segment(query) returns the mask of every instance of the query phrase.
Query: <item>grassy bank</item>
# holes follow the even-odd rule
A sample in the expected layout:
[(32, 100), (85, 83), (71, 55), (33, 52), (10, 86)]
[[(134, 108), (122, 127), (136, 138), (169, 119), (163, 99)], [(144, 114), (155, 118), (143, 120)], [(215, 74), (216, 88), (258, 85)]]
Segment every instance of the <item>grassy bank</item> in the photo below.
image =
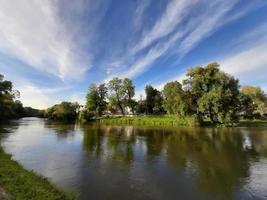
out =
[(186, 117), (168, 116), (108, 116), (97, 119), (99, 122), (105, 124), (112, 124), (129, 125), (133, 125), (152, 126), (167, 126), (171, 127), (180, 126), (195, 126), (197, 125), (196, 121), (194, 117)]
[(49, 182), (47, 179), (37, 175), (33, 172), (25, 170), (21, 165), (11, 159), (11, 156), (5, 153), (2, 147), (0, 147), (0, 186), (4, 189), (6, 193), (10, 194), (12, 198), (10, 199), (27, 200), (61, 200), (74, 199), (74, 196), (65, 193)]
[[(166, 116), (107, 116), (96, 119), (98, 121), (103, 124), (112, 125), (127, 125), (148, 126), (162, 126), (169, 127), (188, 126), (196, 126), (200, 125), (197, 122), (196, 118), (192, 116), (190, 117), (186, 117), (170, 116), (164, 115)], [(243, 126), (248, 127), (267, 126), (267, 120), (247, 119), (245, 120), (241, 120), (235, 125), (241, 127)], [(214, 127), (214, 126), (218, 127), (222, 127), (219, 125), (215, 125), (210, 123), (210, 121), (206, 119), (201, 126), (209, 127), (210, 126)]]

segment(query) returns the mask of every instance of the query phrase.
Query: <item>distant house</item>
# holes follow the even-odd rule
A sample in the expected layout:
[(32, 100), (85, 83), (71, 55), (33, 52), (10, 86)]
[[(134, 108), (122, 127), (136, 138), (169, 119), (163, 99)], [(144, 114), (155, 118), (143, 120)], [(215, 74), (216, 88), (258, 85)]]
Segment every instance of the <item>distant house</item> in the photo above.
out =
[[(117, 114), (122, 115), (121, 109), (119, 107), (115, 106), (113, 106), (113, 107), (109, 109), (109, 110), (104, 113), (107, 115), (112, 115)], [(123, 106), (123, 110), (125, 115), (132, 115), (134, 114), (131, 109), (131, 108), (127, 106)]]
[(85, 105), (81, 105), (81, 103), (77, 109), (77, 113), (83, 110), (85, 110)]

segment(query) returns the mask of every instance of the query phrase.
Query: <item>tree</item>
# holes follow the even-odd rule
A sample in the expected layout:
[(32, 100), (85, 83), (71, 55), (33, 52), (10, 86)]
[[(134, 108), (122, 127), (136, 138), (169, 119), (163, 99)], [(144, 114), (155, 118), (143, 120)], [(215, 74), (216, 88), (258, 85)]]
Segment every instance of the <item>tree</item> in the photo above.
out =
[(105, 85), (106, 84), (101, 84), (98, 86), (94, 84), (91, 84), (89, 87), (88, 92), (86, 98), (86, 107), (87, 111), (91, 111), (95, 113), (96, 116), (101, 116), (103, 112), (106, 108), (107, 102), (106, 103), (107, 89)]
[(0, 116), (0, 120), (3, 119), (8, 119), (16, 116), (13, 109), (15, 94), (13, 90), (13, 86), (11, 81), (8, 81), (4, 80), (4, 76), (0, 74), (0, 111), (1, 115)]
[(146, 108), (146, 113), (152, 114), (153, 113), (154, 101), (155, 92), (153, 87), (151, 85), (147, 85), (145, 88), (146, 98), (145, 102)]
[(122, 79), (120, 79), (116, 77), (109, 81), (109, 88), (111, 92), (109, 100), (111, 101), (111, 99), (114, 106), (118, 106), (122, 114), (124, 115), (123, 103), (125, 94), (125, 89), (124, 91), (123, 83)]
[(21, 117), (25, 116), (25, 113), (23, 105), (21, 102), (22, 101), (16, 100), (13, 105), (13, 109), (15, 113), (16, 117)]
[(151, 114), (157, 114), (163, 112), (163, 98), (161, 92), (154, 88), (150, 85), (147, 85), (145, 89), (146, 95), (145, 106), (146, 104), (146, 113)]
[(156, 91), (154, 99), (154, 103), (153, 112), (155, 114), (159, 114), (164, 112), (163, 101), (163, 97), (162, 92), (161, 92), (157, 90)]
[(99, 114), (100, 115), (102, 115), (105, 110), (106, 110), (107, 104), (106, 100), (107, 96), (107, 89), (106, 84), (103, 83), (99, 85), (98, 88), (99, 101), (98, 104), (99, 110), (98, 108)]
[(196, 67), (189, 70), (187, 74), (187, 79), (183, 81), (184, 87), (191, 95), (192, 101), (197, 107), (196, 113), (200, 121), (202, 121), (204, 116), (208, 117), (212, 123), (219, 123), (232, 124), (237, 121), (238, 117), (239, 109), (239, 89), (238, 80), (231, 76), (219, 70), (219, 64), (215, 63), (211, 63), (204, 67)]
[(248, 95), (252, 100), (256, 107), (256, 108), (253, 113), (255, 114), (257, 113), (261, 115), (265, 114), (265, 110), (267, 106), (267, 99), (266, 95), (265, 95), (263, 90), (259, 87), (249, 86), (243, 86), (241, 89), (241, 93), (245, 95)]
[(72, 121), (76, 119), (78, 106), (79, 106), (78, 103), (64, 102), (59, 103), (61, 104), (57, 104), (47, 109), (45, 113), (45, 116), (53, 120), (66, 121)]
[(177, 81), (172, 81), (174, 82), (170, 82), (165, 85), (163, 90), (164, 98), (164, 107), (168, 113), (169, 114), (177, 114), (181, 116), (185, 116), (187, 107), (186, 109), (185, 93), (182, 88), (182, 85)]
[(130, 107), (132, 112), (133, 113), (134, 113), (134, 109), (136, 105), (136, 103), (133, 99), (133, 98), (135, 94), (135, 87), (133, 85), (132, 80), (131, 80), (127, 78), (126, 77), (123, 81), (123, 90), (124, 90), (126, 95), (125, 97), (126, 105)]
[(121, 79), (120, 79), (116, 77), (109, 81), (110, 96), (109, 99), (110, 103), (110, 107), (114, 106), (119, 108), (122, 114), (124, 115), (124, 108), (127, 106), (131, 108), (132, 113), (134, 113), (134, 110), (136, 103), (133, 99), (133, 98), (135, 94), (135, 88), (133, 85), (132, 80), (128, 79), (129, 78)]
[(251, 97), (248, 95), (241, 93), (239, 95), (240, 108), (241, 112), (245, 118), (253, 118), (255, 110), (256, 110), (257, 106), (253, 101)]

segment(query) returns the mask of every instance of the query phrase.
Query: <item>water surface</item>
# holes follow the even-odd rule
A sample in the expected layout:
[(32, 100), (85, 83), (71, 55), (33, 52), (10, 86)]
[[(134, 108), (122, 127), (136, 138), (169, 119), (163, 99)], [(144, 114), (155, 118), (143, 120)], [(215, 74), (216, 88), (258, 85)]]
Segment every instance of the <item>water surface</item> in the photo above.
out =
[(8, 153), (12, 154), (13, 158), (18, 161), (26, 168), (41, 174), (66, 191), (77, 192), (79, 199), (135, 199), (153, 200), (162, 199), (166, 200), (183, 199), (267, 199), (267, 126), (257, 127), (223, 128), (164, 128), (121, 126), (109, 126), (94, 124), (82, 126), (67, 124), (53, 123), (43, 119), (33, 118), (24, 118), (1, 127), (2, 133), (1, 144)]

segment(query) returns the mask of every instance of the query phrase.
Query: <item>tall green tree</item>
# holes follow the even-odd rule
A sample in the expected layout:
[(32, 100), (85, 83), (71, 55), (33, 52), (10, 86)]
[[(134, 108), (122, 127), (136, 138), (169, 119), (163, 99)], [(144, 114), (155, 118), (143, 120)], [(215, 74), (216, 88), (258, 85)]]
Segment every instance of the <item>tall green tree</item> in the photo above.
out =
[(158, 114), (164, 111), (163, 106), (163, 98), (161, 92), (157, 90), (158, 89), (152, 87), (151, 85), (147, 85), (145, 89), (146, 95), (145, 105), (146, 107), (146, 113), (151, 114)]
[(0, 121), (1, 119), (3, 120), (15, 117), (15, 113), (13, 109), (14, 107), (15, 92), (13, 90), (13, 86), (11, 81), (4, 80), (4, 77), (1, 73), (0, 75), (0, 114)]
[(252, 100), (256, 107), (255, 111), (254, 109), (254, 114), (257, 113), (261, 115), (265, 114), (267, 105), (267, 99), (266, 95), (263, 90), (259, 87), (250, 86), (246, 85), (248, 86), (243, 86), (241, 89), (241, 93), (245, 95), (248, 95)]
[(106, 101), (107, 93), (107, 89), (105, 85), (106, 84), (101, 84), (98, 86), (95, 84), (91, 84), (89, 87), (88, 92), (86, 98), (86, 107), (87, 111), (91, 111), (95, 113), (96, 116), (101, 116), (106, 108), (107, 103)]
[(163, 90), (164, 98), (164, 107), (168, 113), (169, 114), (176, 114), (182, 116), (184, 116), (186, 113), (186, 102), (185, 97), (186, 97), (185, 93), (182, 88), (182, 85), (177, 81), (172, 81), (174, 82), (170, 82), (165, 85)]
[(110, 103), (110, 107), (118, 107), (123, 115), (125, 114), (124, 109), (124, 108), (128, 106), (131, 110), (133, 114), (134, 112), (136, 104), (136, 103), (133, 98), (135, 94), (135, 88), (131, 80), (127, 78), (123, 79), (120, 79), (116, 77), (109, 81), (109, 86), (110, 94), (109, 99)]
[(110, 90), (110, 96), (109, 98), (113, 105), (111, 106), (118, 106), (118, 107), (123, 115), (125, 114), (124, 111), (124, 104), (125, 90), (123, 86), (123, 80), (116, 77), (111, 80), (110, 80), (108, 85)]
[(231, 76), (219, 70), (219, 64), (215, 63), (211, 63), (204, 67), (197, 67), (190, 69), (187, 73), (187, 79), (183, 81), (184, 86), (191, 95), (192, 101), (197, 107), (196, 112), (201, 122), (204, 116), (208, 117), (212, 123), (217, 123), (232, 124), (237, 121), (238, 117), (239, 109), (239, 87), (238, 80)]
[(241, 93), (239, 95), (239, 100), (240, 106), (239, 104), (240, 108), (239, 108), (240, 110), (242, 115), (246, 118), (252, 118), (254, 117), (254, 113), (257, 108), (257, 105), (254, 103), (252, 98), (248, 95)]
[(126, 105), (130, 107), (132, 112), (133, 114), (135, 110), (136, 103), (133, 99), (133, 98), (135, 94), (135, 87), (133, 85), (132, 80), (131, 80), (127, 78), (126, 77), (123, 81), (123, 89), (125, 92), (125, 96), (126, 94), (125, 99)]

